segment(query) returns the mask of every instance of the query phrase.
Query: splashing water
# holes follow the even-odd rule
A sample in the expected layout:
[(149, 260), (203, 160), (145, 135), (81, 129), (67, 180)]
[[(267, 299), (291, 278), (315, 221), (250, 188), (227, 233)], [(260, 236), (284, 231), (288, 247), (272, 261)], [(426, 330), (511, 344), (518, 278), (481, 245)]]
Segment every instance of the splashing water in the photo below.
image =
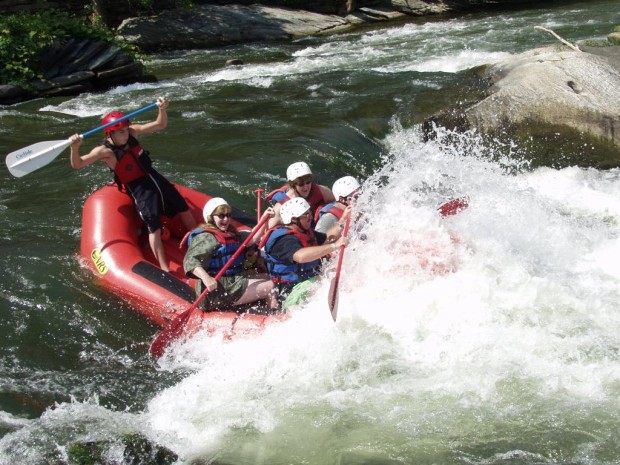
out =
[[(384, 167), (366, 182), (357, 209), (364, 212), (364, 225), (354, 233), (344, 263), (338, 323), (331, 324), (326, 297), (329, 279), (291, 321), (269, 329), (265, 337), (227, 342), (197, 337), (178, 347), (160, 363), (165, 370), (191, 370), (191, 375), (153, 399), (143, 417), (157, 441), (192, 457), (219, 457), (243, 462), (243, 457), (262, 457), (260, 463), (291, 463), (311, 457), (318, 463), (336, 463), (353, 457), (399, 457), (407, 463), (423, 456), (458, 459), (483, 454), (486, 441), (494, 441), (505, 432), (506, 454), (492, 460), (516, 458), (534, 461), (542, 458), (517, 446), (524, 441), (544, 448), (544, 441), (561, 431), (566, 442), (564, 453), (588, 446), (603, 456), (611, 448), (609, 432), (618, 428), (620, 417), (615, 407), (620, 387), (618, 287), (618, 264), (610, 264), (609, 253), (618, 250), (619, 173), (576, 169), (509, 170), (489, 160), (477, 136), (470, 134), (446, 145), (444, 136), (423, 144), (418, 131), (396, 128), (387, 141), (389, 151)], [(470, 207), (454, 216), (442, 218), (435, 209), (441, 202), (467, 193)]]

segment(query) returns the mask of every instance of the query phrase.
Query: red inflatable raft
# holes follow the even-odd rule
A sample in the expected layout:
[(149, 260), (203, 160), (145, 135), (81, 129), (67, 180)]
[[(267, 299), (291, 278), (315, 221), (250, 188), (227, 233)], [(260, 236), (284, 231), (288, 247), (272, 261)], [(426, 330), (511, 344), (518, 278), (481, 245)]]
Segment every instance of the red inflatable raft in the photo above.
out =
[[(145, 229), (134, 207), (131, 197), (119, 191), (115, 185), (107, 185), (90, 195), (84, 205), (82, 222), (81, 253), (87, 266), (92, 269), (97, 279), (106, 290), (118, 296), (157, 325), (164, 326), (189, 309), (196, 300), (194, 289), (184, 276), (182, 264), (185, 251), (179, 248), (179, 244), (186, 231), (177, 219), (171, 220), (164, 218), (164, 227), (171, 236), (163, 242), (173, 276), (161, 270), (151, 251)], [(188, 335), (202, 328), (213, 333), (217, 332), (229, 337), (239, 334), (259, 333), (267, 325), (287, 318), (286, 314), (270, 315), (226, 309), (216, 312), (206, 312), (195, 308), (186, 326)], [(202, 222), (202, 208), (211, 197), (197, 191), (177, 185), (178, 190), (184, 196), (197, 222)], [(255, 221), (235, 209), (234, 214), (238, 229), (250, 230)]]

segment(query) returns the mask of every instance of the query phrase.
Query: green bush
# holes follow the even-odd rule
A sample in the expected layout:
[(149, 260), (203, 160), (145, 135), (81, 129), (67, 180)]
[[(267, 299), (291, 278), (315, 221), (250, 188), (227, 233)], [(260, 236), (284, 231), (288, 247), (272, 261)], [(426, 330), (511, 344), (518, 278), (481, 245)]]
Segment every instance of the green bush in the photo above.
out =
[(6, 16), (0, 16), (0, 62), (4, 65), (0, 72), (0, 83), (25, 86), (32, 79), (41, 78), (41, 71), (39, 67), (39, 60), (42, 51), (56, 40), (64, 41), (70, 38), (101, 40), (120, 46), (137, 59), (138, 53), (128, 45), (120, 42), (115, 39), (112, 32), (97, 22), (92, 23), (85, 17), (76, 17), (60, 11), (53, 10), (33, 13), (23, 13)]

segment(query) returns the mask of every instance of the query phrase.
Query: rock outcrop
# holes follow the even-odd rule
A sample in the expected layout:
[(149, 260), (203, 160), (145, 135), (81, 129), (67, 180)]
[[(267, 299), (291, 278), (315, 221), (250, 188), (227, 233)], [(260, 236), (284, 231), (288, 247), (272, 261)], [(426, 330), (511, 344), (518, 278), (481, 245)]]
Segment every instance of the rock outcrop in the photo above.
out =
[(32, 81), (30, 87), (26, 88), (10, 85), (0, 85), (0, 104), (11, 104), (38, 97), (66, 95), (75, 95), (81, 92), (103, 90), (114, 86), (143, 81), (152, 81), (156, 78), (144, 74), (144, 64), (135, 61), (121, 49), (115, 46), (111, 46), (101, 41), (70, 39), (63, 43), (55, 43), (43, 52), (40, 59), (40, 72), (44, 78)]
[(466, 108), (455, 109), (429, 119), (424, 127), (428, 130), (432, 127), (431, 123), (460, 130), (476, 129), (485, 134), (511, 136), (515, 134), (530, 135), (556, 133), (563, 139), (577, 135), (583, 138), (584, 143), (592, 143), (614, 153), (605, 157), (603, 167), (620, 166), (620, 46), (590, 47), (581, 44), (581, 51), (575, 51), (559, 44), (529, 51), (486, 66), (479, 71), (489, 84), (486, 98)]
[(121, 38), (138, 46), (141, 50), (149, 52), (178, 49), (204, 48), (258, 41), (290, 40), (300, 37), (344, 32), (365, 24), (403, 19), (413, 15), (427, 15), (444, 13), (450, 10), (444, 1), (392, 0), (384, 2), (377, 2), (378, 6), (367, 6), (357, 5), (354, 11), (345, 16), (261, 5), (215, 5), (211, 4), (201, 5), (185, 10), (181, 9), (163, 12), (154, 16), (130, 18), (122, 22), (117, 30)]

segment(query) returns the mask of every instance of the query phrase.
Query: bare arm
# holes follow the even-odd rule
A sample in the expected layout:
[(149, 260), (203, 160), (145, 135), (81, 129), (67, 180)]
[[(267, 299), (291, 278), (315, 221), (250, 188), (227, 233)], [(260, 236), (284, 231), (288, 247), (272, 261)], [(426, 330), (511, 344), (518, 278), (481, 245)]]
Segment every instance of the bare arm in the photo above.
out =
[[(263, 213), (259, 222), (264, 220), (265, 217), (270, 217), (271, 219), (263, 224), (260, 229), (255, 232), (251, 242), (254, 244), (259, 244), (260, 240), (267, 228), (269, 224), (275, 215), (275, 211), (272, 207), (268, 207)], [(253, 231), (254, 233), (254, 228)]]
[(351, 206), (347, 206), (345, 209), (343, 214), (339, 221), (337, 222), (331, 227), (326, 231), (327, 238), (327, 242), (333, 242), (340, 238), (342, 234), (345, 224), (351, 212)]
[(297, 263), (307, 263), (321, 258), (339, 249), (339, 247), (348, 243), (347, 238), (341, 236), (336, 242), (326, 243), (322, 245), (307, 247), (303, 247), (293, 254), (293, 260)]
[(104, 160), (111, 157), (114, 158), (114, 155), (112, 151), (106, 147), (102, 146), (98, 146), (93, 149), (86, 155), (80, 156), (79, 150), (83, 140), (78, 133), (71, 136), (72, 142), (70, 149), (70, 162), (73, 169), (81, 169), (94, 163), (99, 160)]
[(282, 224), (282, 220), (280, 214), (281, 204), (278, 203), (273, 206), (274, 215), (268, 222), (268, 228), (272, 228), (279, 224)]
[(319, 184), (319, 188), (323, 196), (325, 203), (330, 203), (336, 200), (334, 195), (331, 190), (327, 187)]
[(131, 129), (134, 136), (138, 137), (145, 134), (148, 134), (165, 129), (167, 126), (168, 121), (167, 114), (167, 109), (169, 105), (169, 102), (166, 97), (158, 97), (157, 101), (159, 110), (157, 118), (151, 122), (143, 124), (132, 124)]
[(217, 288), (218, 282), (211, 276), (207, 272), (202, 266), (198, 266), (192, 270), (192, 273), (201, 280), (209, 291), (212, 291)]

